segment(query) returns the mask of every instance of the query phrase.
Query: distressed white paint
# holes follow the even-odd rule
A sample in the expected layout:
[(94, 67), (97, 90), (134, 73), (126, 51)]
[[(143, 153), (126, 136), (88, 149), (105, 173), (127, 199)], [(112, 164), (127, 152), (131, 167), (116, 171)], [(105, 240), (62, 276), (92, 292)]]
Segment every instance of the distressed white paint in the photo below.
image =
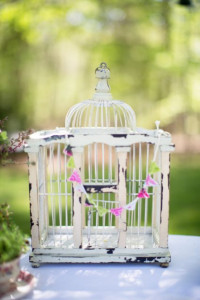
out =
[(39, 217), (38, 196), (38, 160), (37, 153), (29, 153), (29, 189), (30, 205), (31, 225), (31, 238), (32, 248), (38, 248), (40, 245), (39, 238), (40, 240), (39, 231)]
[[(71, 257), (54, 256), (46, 255), (38, 255), (30, 258), (30, 262), (35, 263), (88, 263), (121, 263), (132, 262), (132, 263), (136, 262), (140, 262), (140, 260), (138, 260), (136, 256), (131, 255), (127, 256), (117, 256), (107, 255), (92, 257), (93, 256), (88, 257), (84, 256), (80, 257), (71, 256)], [(148, 256), (147, 257), (145, 256), (146, 260), (142, 261), (145, 263), (156, 263), (156, 262), (161, 264), (164, 263), (169, 263), (170, 261), (170, 257), (168, 256), (161, 257), (159, 256), (154, 256), (154, 259), (148, 260)], [(150, 259), (152, 257), (150, 256), (149, 256)], [(142, 257), (141, 254), (140, 257)]]
[(173, 144), (169, 144), (171, 145), (161, 145), (160, 147), (160, 151), (163, 152), (173, 152), (175, 149), (175, 145)]
[(47, 186), (47, 177), (46, 168), (47, 170), (46, 151), (47, 151), (46, 147), (40, 147), (38, 154), (38, 197), (39, 217), (39, 221), (40, 241), (42, 243), (46, 240), (47, 236), (48, 226), (49, 221), (48, 218), (48, 207)]
[[(111, 249), (95, 249), (93, 250), (85, 248), (86, 249), (77, 249), (71, 248), (73, 249), (59, 248), (60, 249), (52, 248), (35, 248), (33, 252), (36, 254), (45, 254), (54, 255), (58, 254), (60, 256), (67, 256), (65, 257), (73, 256), (77, 257), (78, 256), (85, 256), (89, 257), (102, 256), (108, 254), (107, 252)], [(164, 248), (153, 248), (153, 247), (148, 249), (148, 253), (147, 254), (147, 249), (141, 248), (143, 249), (134, 248), (136, 249), (121, 248), (117, 248), (112, 252), (112, 256), (121, 255), (125, 256), (127, 255), (140, 256), (138, 255), (145, 256), (157, 256), (162, 255), (160, 256), (168, 255), (170, 254), (168, 249)]]
[[(31, 152), (32, 148), (37, 149), (37, 146), (42, 145), (47, 145), (54, 141), (54, 143), (61, 143), (65, 144), (67, 141), (73, 147), (79, 147), (86, 146), (93, 143), (105, 143), (111, 146), (129, 146), (135, 143), (145, 142), (152, 143), (156, 143), (158, 139), (155, 135), (154, 131), (149, 133), (148, 131), (141, 134), (139, 133), (129, 133), (131, 134), (126, 133), (126, 137), (121, 137), (119, 131), (114, 136), (110, 134), (106, 134), (106, 130), (103, 131), (98, 129), (93, 134), (93, 130), (90, 134), (82, 133), (83, 134), (78, 133), (73, 135), (69, 133), (65, 130), (65, 134), (64, 135), (62, 129), (60, 134), (58, 130), (47, 139), (45, 136), (42, 138), (37, 135), (37, 133), (31, 135), (29, 140), (27, 140), (27, 144), (25, 148), (25, 152)], [(160, 138), (160, 145), (165, 146), (165, 145), (170, 147), (170, 151), (173, 151), (174, 147), (171, 143), (171, 136), (167, 136), (163, 134)], [(59, 136), (61, 138), (54, 139)]]
[[(152, 202), (153, 200), (152, 207), (152, 229), (154, 233), (158, 231), (159, 230), (160, 222), (160, 204), (161, 186), (160, 184), (161, 180), (161, 174), (162, 173), (158, 172), (153, 175), (154, 180), (160, 185), (154, 187), (153, 190), (154, 194), (153, 192)], [(160, 168), (160, 146), (158, 149), (157, 155), (155, 159), (155, 161)], [(155, 149), (155, 146), (154, 147)], [(155, 236), (154, 237), (155, 239)]]
[[(118, 161), (118, 195), (119, 207), (122, 207), (126, 205), (127, 192), (126, 189), (126, 182), (127, 162), (127, 154), (130, 150), (130, 148), (126, 147), (125, 148), (121, 147), (117, 147), (119, 148), (116, 148)], [(127, 229), (126, 214), (126, 210), (123, 210), (120, 217), (119, 218), (118, 231), (119, 229), (119, 240), (118, 247), (121, 248), (125, 248), (126, 246), (126, 233)]]
[[(118, 193), (118, 190), (117, 190), (113, 188), (110, 188), (106, 187), (101, 189), (102, 193)], [(95, 188), (91, 188), (90, 192), (93, 193), (97, 192), (96, 191), (96, 189)], [(86, 183), (85, 186), (87, 187)]]
[(160, 218), (159, 239), (159, 246), (162, 247), (168, 247), (168, 230), (169, 210), (169, 179), (170, 173), (169, 175), (170, 169), (170, 153), (168, 152), (162, 152), (161, 157), (161, 195), (160, 199), (161, 203), (160, 208)]
[[(82, 225), (83, 227), (82, 218), (82, 196), (81, 192), (76, 189), (75, 188), (76, 183), (73, 183), (74, 202), (73, 205), (73, 215), (74, 235), (73, 233), (74, 241), (74, 247), (77, 248), (81, 248), (82, 246)], [(76, 167), (81, 177), (83, 176), (83, 171), (82, 173), (83, 167), (83, 162), (82, 158), (83, 148), (79, 147), (73, 149), (73, 154)]]
[[(85, 205), (86, 195), (83, 193), (82, 192), (81, 199), (81, 205), (82, 209), (81, 213), (82, 229), (84, 229), (86, 224), (85, 223)], [(85, 165), (83, 152), (84, 150), (82, 147), (81, 156), (81, 174), (83, 182), (84, 184), (85, 177), (84, 179), (85, 173)]]
[[(96, 252), (100, 248), (111, 248), (115, 247), (119, 249), (128, 246), (128, 249), (132, 251), (136, 248), (140, 252), (142, 249), (146, 255), (157, 245), (161, 235), (161, 231), (157, 232), (159, 228), (156, 220), (155, 222), (155, 226), (152, 227), (152, 232), (147, 228), (140, 227), (140, 231), (138, 233), (138, 228), (134, 227), (127, 228), (127, 233), (125, 229), (126, 219), (122, 214), (121, 218), (114, 217), (118, 223), (118, 227), (109, 233), (109, 228), (104, 227), (103, 232), (101, 227), (97, 228), (91, 227), (91, 244), (96, 246), (94, 251)], [(49, 228), (46, 240), (37, 247), (57, 249), (57, 256), (61, 248), (68, 250), (78, 248), (82, 245), (84, 249), (88, 245), (87, 236), (87, 226), (84, 230), (83, 216), (85, 209), (83, 206), (83, 198), (81, 206), (79, 200), (75, 201), (77, 199), (81, 196), (79, 192), (74, 195), (74, 208), (77, 218), (74, 217), (73, 224), (74, 222), (74, 227), (69, 228), (59, 228), (55, 227), (53, 232), (50, 226)], [(124, 175), (121, 182), (123, 187), (121, 190), (118, 185), (116, 191), (115, 189), (105, 188), (104, 192), (115, 192), (118, 201), (119, 200), (120, 190), (122, 196), (120, 198), (125, 200), (118, 204), (122, 206), (126, 204), (125, 190), (122, 190), (126, 187), (126, 179)], [(77, 167), (81, 173), (83, 170), (83, 155), (82, 157), (83, 147), (78, 147), (73, 149), (75, 161)], [(121, 159), (121, 165), (124, 166), (124, 173), (125, 175), (126, 166), (127, 152), (130, 148), (128, 147), (117, 147), (116, 151), (118, 158), (118, 163)], [(156, 187), (157, 191), (157, 200), (154, 213), (155, 213), (155, 220), (161, 219), (160, 218), (160, 209), (158, 210), (160, 198), (160, 187)], [(48, 197), (52, 194), (44, 190), (38, 194)], [(165, 232), (163, 236), (165, 239), (168, 233), (165, 226)], [(123, 174), (115, 168), (116, 174)], [(158, 173), (157, 181), (159, 182), (159, 173)], [(162, 162), (162, 166), (166, 164), (166, 162)], [(66, 193), (59, 193), (64, 196)], [(35, 155), (37, 161), (37, 152)], [(118, 238), (118, 229), (120, 233)], [(163, 244), (159, 244), (160, 247), (163, 246)], [(57, 196), (57, 192), (53, 194)], [(166, 152), (162, 152), (163, 155)], [(28, 154), (32, 156), (32, 153)], [(99, 182), (97, 185), (101, 185)], [(75, 202), (77, 206), (75, 208)], [(85, 252), (85, 249), (81, 250)], [(159, 165), (159, 160), (157, 162)], [(82, 173), (82, 178), (84, 178)]]

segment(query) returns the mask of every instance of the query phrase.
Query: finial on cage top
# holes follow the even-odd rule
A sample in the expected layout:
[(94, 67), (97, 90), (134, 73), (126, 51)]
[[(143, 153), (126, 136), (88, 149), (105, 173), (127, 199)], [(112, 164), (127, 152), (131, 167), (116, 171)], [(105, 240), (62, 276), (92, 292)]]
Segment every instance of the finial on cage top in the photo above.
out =
[(99, 67), (97, 67), (95, 71), (96, 77), (96, 78), (105, 79), (109, 79), (110, 77), (110, 69), (108, 68), (106, 63), (104, 62), (102, 62)]
[(108, 83), (108, 79), (110, 78), (110, 70), (105, 62), (102, 62), (99, 67), (97, 67), (95, 71), (96, 77), (97, 79), (98, 77), (98, 82), (95, 89), (95, 93), (93, 97), (94, 100), (111, 100), (112, 98), (112, 96), (110, 92), (110, 87)]

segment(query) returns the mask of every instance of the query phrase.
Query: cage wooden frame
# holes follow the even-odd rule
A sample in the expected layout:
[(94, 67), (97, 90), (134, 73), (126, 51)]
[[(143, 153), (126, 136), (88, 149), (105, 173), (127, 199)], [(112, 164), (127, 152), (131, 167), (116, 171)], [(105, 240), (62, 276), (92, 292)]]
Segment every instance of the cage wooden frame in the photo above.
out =
[[(92, 242), (88, 248), (87, 236), (88, 232), (87, 221), (85, 217), (84, 196), (73, 188), (70, 192), (67, 186), (72, 184), (67, 182), (66, 155), (61, 159), (62, 148), (67, 144), (71, 145), (77, 168), (84, 178), (84, 186), (88, 193), (114, 193), (120, 206), (129, 203), (136, 194), (138, 189), (126, 192), (127, 187), (131, 182), (142, 183), (144, 179), (141, 174), (142, 147), (146, 146), (145, 169), (147, 173), (149, 158), (149, 147), (155, 147), (157, 141), (156, 130), (151, 131), (138, 128), (136, 133), (126, 134), (77, 134), (64, 134), (66, 130), (61, 128), (54, 131), (46, 131), (34, 133), (27, 142), (26, 151), (29, 155), (29, 177), (31, 217), (32, 252), (30, 259), (34, 267), (46, 262), (68, 262), (72, 263), (83, 262), (158, 262), (162, 265), (167, 265), (171, 259), (168, 247), (169, 188), (169, 178), (170, 152), (174, 150), (174, 146), (171, 142), (171, 136), (164, 131), (160, 138), (157, 161), (162, 171), (155, 176), (159, 184), (152, 193), (152, 217), (151, 226), (140, 226), (141, 218), (137, 219), (137, 224), (131, 224), (130, 215), (137, 212), (124, 212), (120, 218), (116, 218), (115, 226), (107, 226), (102, 235), (102, 227), (91, 226), (91, 237), (94, 232), (102, 236), (107, 234), (115, 237), (111, 243), (105, 243), (101, 246)], [(96, 144), (115, 150), (118, 163), (114, 171), (112, 165), (112, 172), (117, 172), (121, 178), (99, 182), (96, 173), (93, 180), (84, 177), (84, 161), (83, 157), (84, 149), (95, 148)], [(58, 200), (58, 212), (64, 208), (60, 205), (59, 197), (68, 197), (71, 202), (71, 216), (73, 213), (73, 223), (71, 218), (71, 226), (63, 226), (62, 221), (58, 220), (58, 226), (50, 226), (48, 207), (54, 195)], [(52, 146), (59, 154), (57, 158), (57, 189), (53, 195), (52, 186), (47, 193), (48, 184), (46, 174), (47, 160), (52, 160)], [(127, 168), (134, 166), (134, 162), (130, 160), (129, 156), (134, 156), (135, 147), (138, 147), (139, 167), (137, 180), (131, 177), (130, 172), (126, 172)], [(149, 199), (143, 199), (138, 203), (137, 214), (141, 213), (141, 205), (147, 206)], [(59, 164), (64, 166), (64, 180), (60, 178)], [(65, 187), (65, 193), (61, 192), (61, 182)], [(67, 239), (71, 241), (70, 247), (66, 241)], [(144, 212), (144, 224), (147, 216)], [(144, 243), (149, 237), (149, 242)], [(53, 214), (52, 208), (49, 213)], [(62, 213), (58, 216), (63, 218)], [(51, 185), (52, 178), (49, 179)]]

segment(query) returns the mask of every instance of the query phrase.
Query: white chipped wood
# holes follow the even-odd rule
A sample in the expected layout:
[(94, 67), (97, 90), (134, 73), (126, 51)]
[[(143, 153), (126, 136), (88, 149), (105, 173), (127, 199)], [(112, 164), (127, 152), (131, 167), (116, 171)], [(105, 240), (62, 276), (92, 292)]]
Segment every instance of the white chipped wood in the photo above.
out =
[(160, 151), (163, 152), (171, 152), (175, 151), (175, 145), (173, 144), (169, 144), (171, 145), (161, 145), (160, 147)]
[(38, 154), (36, 153), (29, 153), (29, 187), (30, 207), (31, 227), (31, 238), (32, 248), (36, 248), (40, 247), (39, 223), (39, 218), (38, 197)]
[[(83, 226), (82, 219), (82, 207), (83, 205), (82, 200), (82, 196), (81, 192), (76, 189), (75, 188), (76, 183), (73, 183), (73, 193), (74, 197), (73, 202), (73, 213), (74, 237), (74, 247), (77, 248), (81, 248), (82, 246), (82, 224)], [(83, 148), (79, 148), (74, 148), (73, 151), (73, 155), (76, 167), (82, 179), (82, 175), (83, 162), (82, 158), (83, 154)]]
[(169, 210), (169, 187), (170, 157), (170, 153), (168, 152), (162, 152), (161, 157), (161, 191), (160, 202), (161, 200), (160, 207), (160, 219), (159, 240), (159, 246), (164, 248), (168, 247), (168, 230)]
[[(132, 228), (132, 237), (127, 233), (124, 235), (121, 230), (119, 241), (118, 239), (118, 235), (113, 233), (111, 239), (106, 238), (105, 231), (102, 239), (101, 228), (99, 234), (95, 237), (92, 233), (92, 227), (91, 230), (91, 244), (95, 244), (101, 248), (110, 248), (114, 247), (118, 248), (122, 248), (126, 245), (131, 245), (129, 248), (133, 250), (138, 247), (139, 251), (145, 247), (147, 256), (149, 252), (157, 243), (159, 235), (160, 237), (160, 232), (161, 231), (157, 232), (157, 224), (155, 221), (155, 226), (153, 229), (153, 234), (154, 238), (152, 241), (151, 234), (144, 236), (141, 231), (139, 234), (139, 240), (137, 240), (138, 233), (134, 235), (134, 231)], [(61, 234), (60, 228), (58, 228), (58, 234), (52, 235), (48, 233), (48, 237), (45, 243), (40, 245), (40, 247), (44, 247), (44, 245), (51, 248), (57, 247), (57, 252), (58, 254), (61, 248), (70, 247), (74, 248), (75, 247), (79, 248), (80, 246), (87, 247), (87, 235), (83, 229), (83, 206), (80, 214), (80, 218), (77, 218), (77, 220), (82, 220), (82, 223), (79, 222), (79, 225), (76, 224), (70, 235), (68, 227), (67, 231), (69, 236), (66, 236), (66, 228), (65, 233)], [(79, 165), (83, 164), (82, 154), (83, 148), (79, 146), (77, 149), (73, 149), (75, 160), (75, 164)], [(127, 147), (118, 147), (116, 153), (121, 154), (124, 150), (128, 151)], [(151, 244), (147, 243), (147, 236), (152, 243), (154, 239), (155, 244)], [(51, 195), (46, 192), (41, 194), (48, 196)], [(156, 207), (156, 212), (157, 219), (159, 213)], [(158, 200), (160, 199), (159, 193), (157, 194)], [(117, 168), (115, 168), (116, 175), (118, 172)], [(78, 169), (83, 171), (83, 167)], [(118, 225), (120, 230), (121, 224)], [(114, 219), (120, 220), (118, 217)], [(95, 252), (99, 249), (95, 248)], [(78, 235), (74, 232), (79, 232)], [(120, 204), (120, 206), (126, 204)], [(74, 206), (74, 210), (77, 210)], [(144, 246), (148, 244), (148, 247)], [(74, 240), (78, 237), (76, 241)], [(76, 261), (73, 259), (74, 263)], [(75, 218), (74, 221), (76, 223)]]
[[(85, 223), (85, 203), (86, 197), (84, 193), (82, 193), (82, 203), (81, 201), (82, 209), (81, 215), (82, 221), (82, 229), (84, 229), (86, 224)], [(84, 156), (82, 153), (81, 171), (82, 181), (84, 185), (85, 177), (85, 165)], [(82, 147), (81, 152), (85, 151), (84, 150)]]
[(135, 255), (128, 255), (124, 256), (120, 255), (115, 256), (107, 254), (101, 255), (103, 256), (97, 255), (94, 257), (92, 256), (88, 257), (82, 254), (82, 256), (77, 257), (72, 254), (70, 257), (64, 256), (54, 255), (52, 256), (48, 254), (46, 255), (42, 254), (42, 255), (38, 254), (30, 257), (30, 261), (33, 265), (37, 263), (39, 264), (42, 263), (88, 263), (128, 263), (140, 262), (147, 263), (158, 263), (160, 264), (165, 263), (169, 263), (171, 259), (170, 258), (170, 254), (167, 252), (161, 255), (160, 253), (154, 254), (149, 253), (148, 255), (142, 255), (138, 252), (139, 258)]
[(40, 147), (40, 149), (38, 153), (38, 177), (39, 201), (39, 220), (40, 242), (43, 243), (47, 237), (48, 225), (49, 221), (48, 218), (48, 206), (47, 187), (47, 168), (46, 151), (47, 151), (46, 147)]
[[(161, 179), (160, 178), (160, 172), (158, 172), (153, 175), (154, 179), (160, 185), (153, 187), (153, 192), (152, 202), (153, 200), (152, 207), (152, 227), (154, 231), (155, 232), (159, 227), (159, 223), (158, 218), (160, 221), (160, 192), (161, 194), (160, 183)], [(158, 151), (157, 155), (155, 160), (158, 166), (159, 166), (159, 162), (160, 152)]]
[[(126, 205), (126, 199), (127, 195), (126, 186), (126, 182), (127, 162), (127, 152), (131, 149), (126, 147), (124, 150), (123, 147), (121, 147), (116, 149), (117, 153), (118, 165), (118, 196), (119, 206), (122, 207)], [(120, 217), (117, 218), (119, 218), (118, 222), (119, 238), (118, 247), (121, 248), (125, 248), (126, 246), (126, 233), (127, 229), (126, 214), (126, 210), (123, 210)]]
[(40, 243), (42, 243), (43, 236), (44, 230), (44, 224), (45, 220), (44, 215), (44, 197), (46, 196), (40, 195), (43, 191), (44, 193), (44, 165), (42, 151), (43, 153), (43, 147), (40, 146), (39, 148), (38, 157), (38, 187), (39, 193), (38, 202), (39, 220), (39, 227)]
[[(44, 171), (44, 189), (45, 193), (48, 193), (48, 177), (47, 173), (48, 175), (47, 166), (47, 147), (45, 147), (43, 148), (44, 156), (44, 161), (43, 159), (44, 167), (43, 165)], [(49, 223), (49, 209), (48, 200), (48, 196), (43, 197), (45, 198), (45, 208), (44, 206), (45, 214), (45, 237), (44, 237), (46, 240), (48, 231)]]
[[(65, 129), (61, 128), (54, 131), (50, 131), (50, 134), (39, 132), (34, 133), (30, 137), (26, 142), (25, 152), (34, 152), (38, 151), (38, 145), (47, 145), (53, 143), (51, 142), (57, 143), (61, 143), (65, 144), (69, 142), (72, 147), (81, 147), (86, 146), (93, 143), (106, 143), (111, 146), (129, 146), (135, 143), (145, 142), (150, 143), (156, 143), (158, 139), (156, 130), (149, 131), (145, 129), (142, 133), (136, 133), (138, 132), (127, 134), (122, 135), (119, 129), (115, 135), (109, 132), (107, 134), (107, 129), (101, 130), (103, 129), (97, 129), (94, 131), (91, 129), (87, 134), (85, 131), (81, 133), (77, 132), (76, 134), (72, 134), (68, 133)], [(171, 135), (167, 135), (165, 131), (161, 136), (159, 142), (161, 146), (169, 146), (168, 151), (174, 151), (174, 145), (171, 144)]]
[[(64, 227), (65, 233), (61, 234), (61, 230), (62, 229), (58, 228), (58, 233), (54, 236), (48, 233), (48, 237), (46, 241), (41, 247), (46, 247), (51, 248), (57, 247), (58, 254), (61, 248), (74, 248), (74, 228), (70, 235), (68, 227), (67, 231), (69, 235), (66, 237), (66, 230)], [(138, 247), (139, 250), (145, 247), (147, 255), (150, 249), (156, 245), (147, 243), (147, 237), (150, 239), (148, 240), (152, 242), (151, 234), (143, 236), (142, 231), (139, 235), (139, 241), (138, 238), (138, 233), (133, 235), (134, 231), (132, 228), (132, 238), (129, 233), (124, 240), (126, 244), (131, 245), (129, 249), (134, 249)], [(95, 245), (101, 248), (109, 248), (116, 247), (116, 249), (123, 246), (117, 243), (118, 239), (117, 233), (112, 233), (112, 239), (106, 238), (105, 231), (103, 237), (101, 233), (101, 228), (99, 234), (95, 237), (92, 233), (92, 227), (91, 229), (91, 244), (97, 244)], [(81, 211), (82, 227), (82, 233), (80, 230), (79, 240), (82, 243), (83, 247), (87, 247), (87, 235), (83, 229), (83, 210)], [(157, 227), (156, 226), (153, 230), (154, 241), (158, 241)], [(77, 151), (74, 148), (74, 154), (78, 152), (78, 156), (81, 156), (81, 153), (84, 149), (78, 146)], [(121, 153), (123, 149), (127, 151), (130, 149), (125, 147), (118, 147), (116, 153)], [(75, 164), (79, 163), (83, 164), (82, 158), (79, 158), (81, 162), (77, 163), (77, 158), (75, 158)], [(46, 192), (41, 194), (48, 196), (49, 194)], [(116, 174), (118, 173), (117, 167), (115, 168)], [(115, 192), (119, 192), (116, 189)], [(144, 246), (148, 244), (148, 247)], [(120, 218), (115, 218), (118, 220)], [(97, 248), (94, 250), (97, 251)], [(80, 243), (76, 243), (80, 245)], [(83, 166), (82, 169), (83, 172)], [(158, 195), (159, 198), (159, 192)], [(158, 212), (157, 215), (158, 218)], [(124, 241), (123, 244), (124, 247)], [(120, 238), (119, 241), (120, 243)]]
[[(118, 158), (116, 154), (115, 156), (115, 163), (114, 161), (115, 167), (115, 180), (117, 183), (118, 185), (118, 171), (119, 173), (118, 166)], [(116, 228), (119, 228), (119, 218), (115, 218), (115, 224)], [(115, 201), (118, 202), (119, 197), (118, 193), (118, 189), (117, 188), (117, 193), (115, 193)], [(116, 152), (116, 147), (115, 150)]]
[[(107, 254), (107, 253), (109, 249), (97, 249), (93, 250), (87, 249), (68, 249), (62, 248), (58, 249), (54, 248), (35, 248), (34, 251), (35, 254), (47, 254), (47, 253), (51, 255), (65, 256), (67, 257), (72, 256), (76, 257), (79, 256), (94, 257), (100, 255), (102, 256)], [(115, 248), (113, 252), (112, 256), (121, 255), (139, 255), (143, 256), (148, 255), (156, 255), (160, 254), (162, 255), (170, 252), (167, 249), (163, 248), (154, 248), (148, 249), (149, 254), (147, 255), (147, 249), (143, 248), (143, 249), (134, 248), (136, 249), (130, 249), (122, 248), (124, 249)]]
[[(157, 259), (156, 261), (160, 263), (166, 262), (170, 262), (170, 254), (168, 250), (163, 248), (154, 247), (149, 243), (146, 248), (137, 248), (137, 247), (130, 249), (123, 248), (123, 249), (118, 248), (110, 250), (111, 249), (86, 249), (88, 248), (83, 249), (65, 248), (64, 245), (57, 248), (49, 248), (51, 247), (43, 248), (37, 248), (33, 250), (33, 255), (31, 255), (30, 260), (31, 262), (46, 263), (58, 262), (74, 263), (110, 263), (108, 262), (124, 263), (130, 261), (134, 262), (134, 258), (144, 258), (143, 262), (147, 262), (151, 263), (155, 262), (153, 258)], [(148, 262), (148, 257), (150, 259)], [(144, 236), (147, 238), (147, 235)]]
[[(100, 249), (106, 249), (115, 248), (115, 251), (124, 251), (119, 249), (117, 244), (118, 242), (118, 232), (115, 227), (106, 227), (104, 231), (104, 235), (102, 235), (102, 227), (96, 228), (91, 228), (91, 250), (94, 249), (93, 254), (100, 251)], [(55, 249), (54, 253), (59, 253), (61, 249), (66, 249), (66, 253), (74, 250), (76, 254), (77, 249), (74, 249), (73, 238), (73, 227), (69, 228), (68, 232), (68, 236), (66, 236), (66, 228), (63, 226), (61, 230), (58, 228), (55, 230), (55, 234), (53, 234), (53, 228), (49, 228), (48, 238), (44, 244), (42, 245), (42, 249)], [(154, 244), (151, 237), (151, 228), (149, 227), (146, 228), (146, 232), (144, 235), (144, 227), (141, 227), (138, 236), (138, 231), (135, 227), (134, 231), (132, 228), (128, 227), (127, 230), (127, 244), (131, 243), (131, 247), (127, 248), (124, 253), (132, 253), (132, 250), (139, 249), (144, 252), (148, 253), (149, 249), (157, 249)], [(87, 234), (87, 229), (83, 229), (83, 249), (87, 249), (88, 245)]]

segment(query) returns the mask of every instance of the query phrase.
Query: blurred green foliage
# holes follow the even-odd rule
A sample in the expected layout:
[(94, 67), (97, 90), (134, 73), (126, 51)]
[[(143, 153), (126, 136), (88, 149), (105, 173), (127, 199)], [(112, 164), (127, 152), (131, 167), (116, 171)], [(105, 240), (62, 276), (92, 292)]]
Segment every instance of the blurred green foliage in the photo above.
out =
[[(173, 133), (198, 134), (200, 130), (200, 4), (197, 0), (191, 8), (178, 5), (177, 1), (159, 0), (102, 0), (78, 0), (74, 1), (52, 0), (0, 0), (0, 119), (9, 116), (8, 128), (9, 132), (17, 131), (31, 127), (36, 129), (53, 128), (57, 126), (64, 126), (65, 114), (70, 106), (82, 100), (92, 97), (96, 82), (94, 74), (94, 70), (102, 61), (106, 61), (111, 70), (111, 78), (110, 83), (114, 98), (123, 100), (131, 105), (136, 112), (137, 126), (152, 128), (156, 119), (161, 121), (161, 126)], [(198, 185), (200, 172), (199, 157), (184, 156), (179, 158), (172, 154), (170, 225), (170, 233), (200, 235), (199, 211), (200, 207)], [(25, 172), (15, 167), (0, 168), (0, 203), (8, 202), (14, 212), (14, 219), (24, 232), (29, 233), (28, 177)]]
[(24, 236), (19, 229), (13, 222), (11, 217), (12, 213), (12, 212), (9, 211), (9, 205), (7, 204), (1, 204), (0, 207), (0, 264), (7, 262), (15, 258), (17, 258), (21, 255), (22, 251), (26, 249), (25, 237)]
[(125, 101), (132, 105), (136, 113), (138, 126), (147, 127), (152, 127), (155, 120), (160, 118), (162, 127), (172, 124), (172, 132), (198, 133), (199, 129), (200, 101), (200, 90), (199, 86), (200, 78), (200, 11), (198, 1), (193, 8), (178, 5), (176, 1), (134, 0), (115, 1), (83, 0), (72, 1), (50, 0), (19, 0), (15, 1), (0, 1), (0, 117), (9, 116), (9, 129), (13, 131), (33, 127), (37, 129), (64, 126), (64, 118), (67, 110), (72, 104), (92, 96), (95, 84), (94, 71), (101, 61), (106, 61), (111, 69), (111, 85), (114, 97)]

